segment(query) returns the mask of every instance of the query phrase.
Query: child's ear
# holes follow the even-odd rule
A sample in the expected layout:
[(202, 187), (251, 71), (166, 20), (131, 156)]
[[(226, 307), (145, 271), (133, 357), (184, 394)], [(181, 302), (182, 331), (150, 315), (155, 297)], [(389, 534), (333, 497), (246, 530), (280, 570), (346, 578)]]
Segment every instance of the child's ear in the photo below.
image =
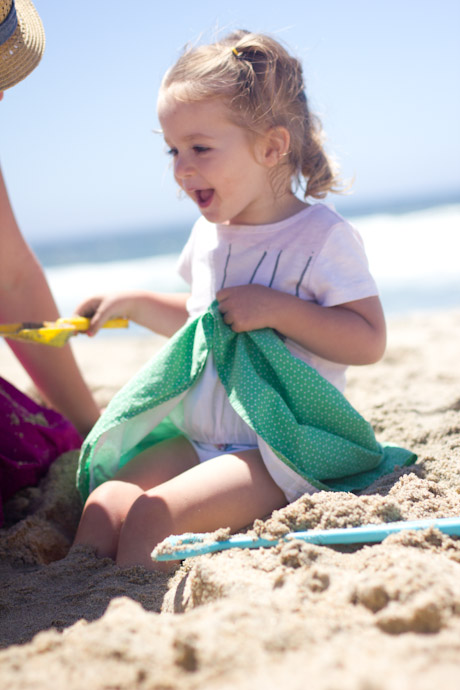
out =
[(286, 155), (289, 151), (290, 139), (289, 131), (284, 127), (280, 126), (271, 128), (261, 137), (259, 149), (259, 162), (267, 167), (273, 167), (278, 164), (282, 157)]

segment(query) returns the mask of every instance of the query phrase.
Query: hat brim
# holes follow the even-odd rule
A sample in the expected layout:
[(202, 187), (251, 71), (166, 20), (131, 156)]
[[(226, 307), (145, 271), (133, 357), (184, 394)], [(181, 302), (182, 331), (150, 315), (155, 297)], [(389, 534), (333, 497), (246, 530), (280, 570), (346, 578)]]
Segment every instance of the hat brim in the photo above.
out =
[(30, 0), (15, 0), (18, 25), (14, 33), (5, 43), (0, 46), (0, 91), (4, 91), (20, 82), (30, 74), (40, 61), (45, 49), (45, 35), (42, 23), (37, 11)]

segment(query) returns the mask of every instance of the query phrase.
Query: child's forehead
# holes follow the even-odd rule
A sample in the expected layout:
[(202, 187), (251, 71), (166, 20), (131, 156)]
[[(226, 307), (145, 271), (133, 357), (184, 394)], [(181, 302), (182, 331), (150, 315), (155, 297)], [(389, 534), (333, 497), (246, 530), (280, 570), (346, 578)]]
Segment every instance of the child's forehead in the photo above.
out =
[(187, 119), (192, 120), (196, 118), (205, 121), (230, 121), (231, 117), (231, 113), (230, 109), (223, 99), (219, 98), (202, 100), (193, 100), (188, 98), (184, 98), (182, 94), (178, 93), (174, 90), (167, 89), (160, 91), (157, 104), (158, 114), (161, 121), (167, 120), (172, 121), (180, 119)]

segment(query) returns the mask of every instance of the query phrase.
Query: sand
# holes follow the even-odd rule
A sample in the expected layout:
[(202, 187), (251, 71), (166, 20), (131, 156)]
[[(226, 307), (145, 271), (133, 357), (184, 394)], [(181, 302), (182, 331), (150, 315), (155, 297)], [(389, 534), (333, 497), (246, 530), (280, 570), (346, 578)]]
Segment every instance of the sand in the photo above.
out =
[[(68, 453), (57, 460), (39, 486), (21, 491), (6, 506), (8, 523), (0, 532), (0, 677), (2, 688), (43, 690), (56, 687), (103, 689), (266, 689), (277, 688), (327, 690), (455, 690), (460, 686), (460, 541), (433, 529), (392, 535), (379, 544), (333, 548), (293, 541), (269, 549), (229, 551), (187, 559), (172, 575), (151, 574), (139, 567), (119, 569), (109, 559), (97, 559), (88, 548), (69, 549), (81, 506), (74, 485), (76, 453)], [(414, 315), (390, 322), (387, 356), (378, 365), (350, 370), (348, 397), (374, 427), (378, 438), (412, 448), (419, 456), (416, 464), (381, 480), (361, 495), (322, 492), (300, 500), (249, 528), (258, 533), (279, 536), (287, 531), (460, 515), (460, 311)], [(104, 404), (158, 346), (157, 339), (137, 338), (75, 341), (76, 354), (98, 400)], [(27, 381), (4, 347), (0, 349), (0, 372), (27, 389)]]

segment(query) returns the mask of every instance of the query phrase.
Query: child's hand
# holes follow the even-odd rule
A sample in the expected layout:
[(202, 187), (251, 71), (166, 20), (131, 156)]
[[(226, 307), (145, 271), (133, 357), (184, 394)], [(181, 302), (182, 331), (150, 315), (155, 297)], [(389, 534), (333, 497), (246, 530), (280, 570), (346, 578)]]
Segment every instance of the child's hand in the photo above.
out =
[(223, 316), (224, 322), (230, 326), (234, 332), (241, 332), (259, 329), (266, 327), (273, 327), (272, 322), (273, 311), (277, 298), (277, 291), (263, 285), (252, 284), (220, 289), (216, 296), (219, 303), (219, 309)]
[(105, 296), (95, 296), (84, 301), (77, 308), (75, 313), (91, 319), (90, 327), (86, 333), (90, 336), (95, 335), (103, 325), (107, 321), (112, 318), (129, 318), (129, 308), (130, 298), (123, 294), (116, 294)]

